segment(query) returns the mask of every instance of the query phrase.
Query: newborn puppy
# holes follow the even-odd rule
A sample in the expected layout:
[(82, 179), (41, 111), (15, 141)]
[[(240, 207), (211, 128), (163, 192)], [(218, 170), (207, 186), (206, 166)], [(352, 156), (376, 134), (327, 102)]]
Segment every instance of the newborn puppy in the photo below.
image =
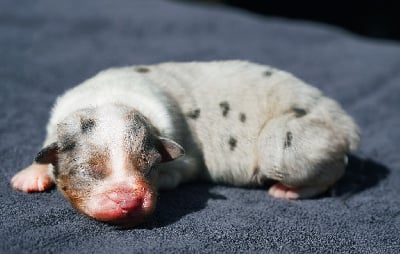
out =
[(204, 63), (170, 63), (148, 66), (137, 66), (105, 70), (59, 97), (52, 111), (43, 148), (37, 155), (33, 164), (15, 175), (12, 180), (12, 185), (15, 189), (27, 192), (43, 191), (51, 188), (54, 183), (77, 210), (97, 220), (128, 226), (134, 226), (144, 221), (154, 210), (157, 197), (157, 190), (174, 188), (181, 183), (199, 179), (239, 186), (262, 186), (267, 178), (277, 182), (268, 189), (272, 197), (290, 199), (307, 198), (324, 192), (336, 182), (344, 173), (348, 153), (355, 149), (359, 142), (359, 129), (353, 121), (336, 102), (321, 95), (320, 91), (304, 83), (290, 74), (270, 67), (242, 61), (221, 61)]

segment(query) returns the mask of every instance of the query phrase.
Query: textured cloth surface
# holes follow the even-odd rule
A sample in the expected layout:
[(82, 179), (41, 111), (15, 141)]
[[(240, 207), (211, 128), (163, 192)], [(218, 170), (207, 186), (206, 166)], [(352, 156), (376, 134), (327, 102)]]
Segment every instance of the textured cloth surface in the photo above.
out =
[[(184, 2), (128, 0), (68, 1), (17, 1), (5, 0), (0, 3), (0, 170), (0, 253), (101, 253), (170, 252), (177, 253), (196, 252), (363, 253), (399, 253), (400, 249), (400, 100), (400, 44), (357, 37), (335, 28), (316, 24), (263, 17), (228, 8), (192, 5)], [(332, 191), (315, 199), (298, 201), (277, 200), (269, 197), (264, 189), (245, 189), (199, 183), (187, 184), (173, 191), (160, 193), (156, 214), (147, 224), (138, 229), (122, 230), (92, 220), (77, 213), (56, 189), (43, 193), (28, 194), (13, 191), (8, 182), (18, 170), (29, 165), (43, 141), (50, 108), (59, 94), (105, 68), (135, 64), (148, 64), (169, 61), (214, 60), (218, 59), (243, 59), (271, 65), (289, 71), (319, 88), (327, 95), (339, 101), (356, 120), (363, 131), (362, 144), (359, 151), (352, 157), (346, 174)]]

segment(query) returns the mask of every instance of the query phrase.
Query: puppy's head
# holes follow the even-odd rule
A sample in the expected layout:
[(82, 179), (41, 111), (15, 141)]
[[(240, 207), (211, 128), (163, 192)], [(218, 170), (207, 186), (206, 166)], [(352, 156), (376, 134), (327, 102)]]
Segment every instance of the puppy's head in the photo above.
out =
[(134, 226), (143, 222), (154, 210), (156, 201), (155, 177), (158, 164), (176, 159), (184, 154), (183, 148), (172, 140), (160, 137), (158, 132), (145, 117), (133, 109), (120, 105), (106, 105), (104, 106), (80, 110), (70, 115), (59, 124), (57, 130), (58, 141), (46, 147), (37, 155), (36, 162), (41, 163), (52, 163), (54, 167), (54, 175), (58, 188), (77, 210), (97, 220), (125, 226)]

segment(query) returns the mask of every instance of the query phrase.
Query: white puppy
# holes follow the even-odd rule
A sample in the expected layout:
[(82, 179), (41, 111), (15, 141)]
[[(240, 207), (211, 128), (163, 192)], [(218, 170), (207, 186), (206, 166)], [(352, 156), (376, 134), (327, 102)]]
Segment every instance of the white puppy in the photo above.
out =
[(98, 220), (132, 226), (142, 222), (154, 211), (157, 189), (173, 188), (183, 182), (201, 179), (238, 186), (262, 186), (265, 179), (271, 179), (277, 182), (268, 189), (273, 197), (290, 199), (305, 198), (324, 192), (343, 175), (346, 164), (346, 155), (357, 147), (359, 142), (359, 129), (353, 121), (336, 102), (321, 95), (320, 91), (308, 85), (286, 72), (270, 67), (242, 61), (220, 61), (216, 62), (168, 63), (149, 66), (137, 66), (105, 70), (59, 97), (54, 107), (47, 128), (47, 136), (42, 149), (31, 166), (19, 172), (12, 180), (12, 185), (16, 189), (28, 192), (46, 190), (56, 183), (60, 190), (78, 211)]

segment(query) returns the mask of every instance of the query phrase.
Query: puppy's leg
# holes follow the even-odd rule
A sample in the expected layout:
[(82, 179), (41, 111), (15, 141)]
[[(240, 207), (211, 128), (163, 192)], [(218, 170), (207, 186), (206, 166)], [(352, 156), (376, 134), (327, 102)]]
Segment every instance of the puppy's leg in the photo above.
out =
[(170, 190), (176, 188), (179, 184), (193, 180), (200, 177), (201, 162), (194, 157), (187, 154), (184, 158), (162, 165), (158, 170), (157, 174), (157, 187), (161, 190)]
[(157, 180), (157, 187), (161, 190), (171, 190), (175, 188), (180, 184), (181, 180), (181, 174), (175, 169), (172, 169), (168, 170), (163, 170), (158, 173)]
[(335, 115), (330, 116), (331, 112), (327, 109), (326, 112), (315, 112), (299, 116), (295, 114), (286, 114), (271, 120), (266, 124), (260, 134), (258, 147), (259, 151), (259, 165), (260, 173), (267, 177), (278, 181), (278, 183), (272, 186), (269, 191), (269, 195), (279, 198), (294, 199), (311, 197), (324, 192), (329, 188), (343, 175), (346, 165), (347, 153), (357, 146), (358, 140), (358, 129), (351, 119), (338, 110), (336, 111)]
[[(54, 183), (53, 168), (56, 163), (57, 159), (58, 148), (56, 142), (51, 143), (49, 137), (45, 143), (51, 144), (44, 147), (37, 155), (34, 162), (26, 168), (18, 172), (11, 180), (11, 184), (14, 189), (26, 192), (38, 192), (47, 190), (53, 187)], [(51, 137), (51, 135), (48, 136)]]
[(47, 190), (51, 188), (54, 184), (53, 179), (49, 176), (49, 172), (53, 166), (50, 164), (42, 164), (34, 163), (26, 168), (18, 172), (11, 180), (11, 184), (14, 189), (19, 190), (25, 192), (38, 192)]

